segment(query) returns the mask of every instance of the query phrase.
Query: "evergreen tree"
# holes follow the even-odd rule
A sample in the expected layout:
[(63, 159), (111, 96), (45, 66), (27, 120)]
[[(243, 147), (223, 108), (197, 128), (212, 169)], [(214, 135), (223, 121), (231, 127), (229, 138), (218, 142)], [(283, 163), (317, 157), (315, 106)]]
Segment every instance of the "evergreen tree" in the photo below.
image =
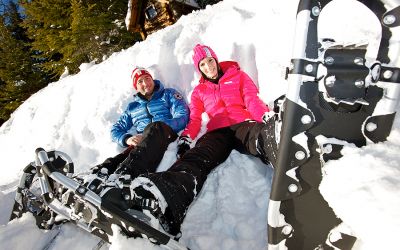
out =
[(24, 27), (26, 27), (29, 38), (33, 40), (32, 45), (33, 49), (39, 52), (36, 56), (38, 60), (42, 62), (41, 66), (45, 71), (54, 73), (56, 76), (62, 74), (68, 61), (63, 56), (62, 51), (71, 49), (71, 32), (70, 28), (71, 20), (71, 0), (59, 0), (55, 1), (47, 0), (21, 0), (20, 3), (23, 7), (25, 12)]
[(30, 38), (34, 39), (33, 46), (37, 51), (41, 51), (40, 57), (44, 60), (43, 67), (48, 70), (58, 75), (62, 74), (66, 67), (72, 73), (77, 73), (79, 70), (79, 65), (85, 62), (101, 62), (106, 57), (114, 52), (128, 47), (134, 44), (133, 36), (127, 31), (124, 22), (127, 5), (127, 0), (123, 1), (111, 0), (102, 0), (98, 1), (92, 0), (60, 0), (56, 1), (46, 0), (34, 0), (28, 1), (22, 1), (26, 15), (25, 22)]
[[(9, 118), (10, 114), (28, 97), (51, 81), (57, 80), (67, 67), (70, 73), (78, 73), (80, 64), (93, 61), (100, 62), (116, 51), (129, 47), (135, 43), (133, 35), (127, 31), (124, 23), (128, 0), (102, 0), (98, 1), (92, 0), (23, 0), (7, 2), (0, 0), (0, 51), (1, 55), (0, 60), (0, 125)], [(21, 12), (15, 2), (22, 6), (23, 16), (21, 16)]]
[(111, 10), (116, 6), (110, 5), (110, 1), (89, 1), (71, 0), (72, 10), (72, 20), (71, 27), (73, 44), (76, 49), (73, 51), (69, 51), (68, 55), (64, 53), (64, 56), (77, 63), (76, 67), (83, 62), (93, 61), (100, 62), (102, 61), (104, 56), (108, 56), (113, 53), (129, 46), (133, 44), (132, 35), (128, 33), (124, 27), (120, 27), (118, 16), (121, 13), (117, 13)]
[(35, 67), (35, 63), (32, 59), (30, 50), (29, 41), (25, 32), (25, 29), (21, 26), (22, 18), (18, 10), (18, 6), (13, 2), (9, 2), (5, 9), (5, 11), (0, 17), (0, 54), (2, 55), (0, 58), (0, 121), (1, 123), (8, 119), (10, 114), (25, 100), (33, 93), (45, 86), (46, 80), (42, 73)]

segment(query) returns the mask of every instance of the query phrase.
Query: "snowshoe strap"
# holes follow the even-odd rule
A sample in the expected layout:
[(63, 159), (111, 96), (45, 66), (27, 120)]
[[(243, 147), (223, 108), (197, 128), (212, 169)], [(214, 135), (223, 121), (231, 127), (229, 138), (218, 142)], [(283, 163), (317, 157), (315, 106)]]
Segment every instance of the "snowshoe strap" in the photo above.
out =
[(165, 231), (168, 232), (170, 231), (169, 225), (167, 221), (168, 221), (160, 208), (158, 200), (157, 200), (153, 198), (145, 198), (136, 196), (132, 201), (133, 203), (132, 205), (140, 208), (143, 210), (147, 210), (156, 218), (157, 218), (160, 224)]
[(365, 80), (369, 73), (369, 68), (365, 66), (365, 59), (366, 47), (346, 46), (339, 46), (338, 45), (327, 48), (324, 54), (324, 65), (327, 69), (327, 75), (324, 83), (328, 96), (340, 99), (356, 99), (365, 97), (365, 91), (366, 87)]

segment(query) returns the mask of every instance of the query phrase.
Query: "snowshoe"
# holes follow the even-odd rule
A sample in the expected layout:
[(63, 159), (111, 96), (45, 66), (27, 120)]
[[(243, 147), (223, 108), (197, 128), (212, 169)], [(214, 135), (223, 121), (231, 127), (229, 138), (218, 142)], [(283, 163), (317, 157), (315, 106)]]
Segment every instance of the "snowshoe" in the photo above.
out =
[[(171, 236), (165, 230), (154, 228), (151, 223), (163, 218), (157, 203), (150, 199), (136, 195), (130, 188), (131, 180), (129, 175), (107, 175), (100, 171), (96, 174), (87, 175), (83, 177), (75, 176), (73, 164), (68, 155), (59, 151), (47, 152), (39, 147), (36, 151), (36, 160), (28, 165), (24, 170), (16, 195), (13, 210), (9, 220), (21, 217), (23, 213), (28, 212), (32, 213), (36, 219), (36, 223), (40, 229), (51, 229), (55, 225), (70, 222), (108, 242), (113, 234), (111, 226), (116, 225), (120, 227), (122, 232), (129, 237), (139, 237), (144, 238), (155, 244), (162, 245), (170, 249), (188, 249)], [(143, 210), (152, 212), (146, 214)]]
[(400, 59), (397, 54), (393, 59), (388, 51), (398, 51), (400, 47), (400, 37), (394, 37), (392, 31), (400, 26), (400, 1), (359, 0), (376, 15), (381, 22), (382, 37), (376, 59), (372, 62), (366, 58), (366, 45), (342, 45), (331, 39), (319, 39), (317, 31), (318, 19), (322, 10), (331, 0), (300, 0), (297, 15), (295, 43), (291, 65), (286, 72), (289, 88), (276, 123), (280, 127), (278, 155), (273, 180), (268, 212), (268, 249), (351, 249), (357, 238), (344, 230), (342, 224), (319, 191), (319, 185), (322, 179), (322, 168), (327, 161), (342, 157), (340, 151), (344, 145), (352, 144), (360, 147), (370, 143), (385, 141), (391, 130), (400, 93)]
[[(42, 229), (51, 229), (56, 224), (62, 223), (60, 221), (56, 221), (54, 212), (46, 205), (45, 200), (50, 198), (50, 196), (60, 199), (63, 191), (63, 187), (45, 176), (35, 162), (31, 162), (25, 167), (16, 193), (14, 206), (10, 217), (10, 221), (16, 218), (21, 217), (23, 213), (30, 212), (35, 216), (37, 226)], [(55, 169), (60, 172), (69, 177), (71, 177), (74, 171), (74, 166), (68, 155), (58, 151), (48, 151), (48, 157), (52, 162)], [(47, 189), (44, 197), (42, 195), (42, 182), (48, 184), (44, 187), (54, 191), (50, 194)]]

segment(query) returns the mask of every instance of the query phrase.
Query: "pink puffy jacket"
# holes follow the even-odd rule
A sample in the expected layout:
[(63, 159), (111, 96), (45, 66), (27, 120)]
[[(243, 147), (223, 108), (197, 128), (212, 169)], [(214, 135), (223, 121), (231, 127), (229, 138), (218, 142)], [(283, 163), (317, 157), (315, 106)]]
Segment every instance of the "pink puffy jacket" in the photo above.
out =
[(245, 72), (241, 71), (239, 65), (235, 62), (228, 61), (219, 63), (221, 68), (224, 73), (217, 84), (210, 82), (202, 77), (199, 82), (199, 84), (195, 87), (191, 96), (190, 111), (190, 120), (182, 135), (186, 135), (195, 139), (201, 129), (202, 113), (205, 112), (209, 117), (209, 121), (207, 125), (207, 131), (211, 131), (220, 128), (230, 126), (248, 120), (262, 121), (262, 117), (264, 113), (269, 111), (268, 107), (258, 96), (258, 90), (256, 86), (249, 76)]

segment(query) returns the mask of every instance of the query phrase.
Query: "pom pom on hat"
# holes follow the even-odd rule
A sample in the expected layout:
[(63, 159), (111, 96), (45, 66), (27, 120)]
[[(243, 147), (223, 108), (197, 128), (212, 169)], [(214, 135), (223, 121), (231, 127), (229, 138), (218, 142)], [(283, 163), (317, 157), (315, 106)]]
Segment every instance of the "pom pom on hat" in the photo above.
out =
[(199, 66), (199, 62), (205, 58), (208, 57), (213, 57), (218, 63), (218, 58), (214, 51), (209, 47), (205, 45), (197, 44), (193, 49), (193, 56), (192, 56), (194, 64), (198, 72), (200, 72)]
[(131, 77), (134, 89), (137, 89), (137, 82), (139, 78), (140, 77), (144, 75), (148, 75), (149, 76), (153, 79), (151, 74), (145, 69), (141, 67), (136, 67), (132, 72)]

